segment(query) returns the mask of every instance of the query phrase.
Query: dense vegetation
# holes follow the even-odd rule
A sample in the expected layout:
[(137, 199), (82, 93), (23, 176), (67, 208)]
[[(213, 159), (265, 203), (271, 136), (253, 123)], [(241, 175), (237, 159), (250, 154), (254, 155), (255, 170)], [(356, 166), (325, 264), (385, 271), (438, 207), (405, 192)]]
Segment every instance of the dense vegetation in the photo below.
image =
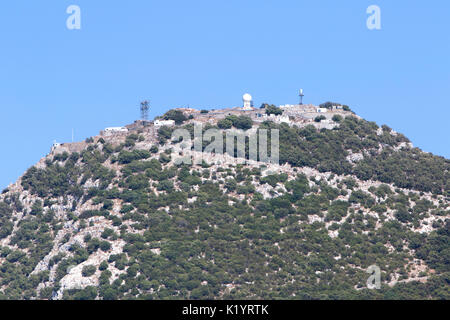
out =
[[(384, 126), (381, 131), (374, 123), (349, 117), (339, 119), (339, 126), (332, 130), (318, 130), (311, 126), (300, 128), (266, 122), (259, 127), (280, 129), (280, 160), (293, 166), (290, 172), (272, 172), (267, 165), (175, 165), (171, 162), (170, 139), (173, 128), (159, 128), (157, 145), (143, 149), (135, 147), (146, 138), (134, 132), (117, 144), (91, 139), (83, 152), (50, 156), (43, 167), (29, 169), (20, 182), (28, 196), (6, 191), (0, 201), (0, 299), (161, 299), (448, 299), (450, 277), (449, 249), (449, 160), (408, 148), (398, 148), (409, 140)], [(61, 290), (62, 282), (77, 265), (81, 277), (95, 280), (93, 286)], [(382, 287), (379, 291), (366, 289), (367, 267), (374, 264), (382, 269)], [(253, 125), (250, 118), (231, 116), (219, 122), (218, 127), (248, 129)], [(330, 173), (318, 178), (301, 173), (301, 167), (315, 168), (320, 173)], [(420, 262), (427, 266), (416, 276), (424, 282), (413, 280), (413, 270)], [(363, 159), (353, 163), (346, 158), (351, 154), (363, 153)], [(173, 112), (164, 117), (182, 123), (186, 120)], [(361, 184), (369, 179), (379, 181), (365, 190)], [(419, 232), (424, 227), (431, 228), (431, 232)]]
[[(340, 126), (332, 130), (317, 130), (311, 126), (304, 128), (290, 127), (284, 124), (278, 125), (267, 122), (260, 128), (276, 128), (280, 130), (280, 161), (289, 163), (294, 166), (307, 166), (315, 168), (323, 172), (330, 171), (337, 174), (354, 174), (360, 179), (366, 180), (370, 179), (394, 184), (399, 187), (440, 194), (450, 195), (450, 160), (422, 152), (418, 149), (403, 148), (399, 150), (394, 149), (401, 143), (409, 143), (408, 139), (400, 134), (392, 135), (390, 128), (383, 126), (381, 135), (377, 135), (378, 125), (351, 116), (340, 122)], [(363, 153), (365, 158), (354, 166), (345, 159), (349, 154), (349, 149), (353, 153)], [(382, 151), (378, 152), (381, 145), (383, 147)]]
[(281, 115), (283, 112), (283, 110), (278, 107), (277, 107), (274, 105), (263, 104), (262, 107), (263, 108), (264, 108), (267, 115), (272, 115), (270, 114), (277, 115)]
[(179, 125), (181, 124), (188, 119), (184, 114), (184, 113), (179, 110), (173, 109), (165, 113), (162, 117), (162, 119), (167, 120), (174, 120), (177, 125)]
[[(379, 127), (374, 123), (352, 117), (343, 118), (338, 115), (335, 119), (340, 125), (332, 130), (323, 129), (318, 131), (313, 125), (300, 128), (266, 121), (258, 128), (263, 129), (280, 129), (280, 162), (290, 164), (296, 167), (301, 167), (305, 166), (315, 168), (322, 172), (332, 172), (336, 174), (356, 175), (360, 180), (375, 180), (387, 183), (392, 183), (399, 187), (450, 196), (450, 160), (423, 152), (419, 148), (400, 147), (401, 144), (406, 144), (410, 142), (404, 135), (398, 133), (394, 135), (389, 127), (385, 126)], [(218, 122), (218, 129), (228, 129), (232, 127), (243, 129), (251, 127), (251, 119), (246, 120), (242, 117), (230, 116)], [(363, 160), (353, 164), (346, 159), (351, 154), (363, 154)], [(159, 133), (164, 136), (163, 143), (167, 142), (173, 129), (168, 129)], [(193, 139), (193, 127), (188, 125), (184, 127), (190, 130)], [(248, 126), (240, 123), (248, 122)], [(241, 119), (237, 123), (236, 119)]]
[(233, 127), (243, 130), (247, 130), (251, 128), (253, 124), (253, 122), (250, 117), (246, 116), (239, 116), (232, 115), (228, 116), (224, 119), (218, 121), (218, 127), (221, 129), (229, 129)]

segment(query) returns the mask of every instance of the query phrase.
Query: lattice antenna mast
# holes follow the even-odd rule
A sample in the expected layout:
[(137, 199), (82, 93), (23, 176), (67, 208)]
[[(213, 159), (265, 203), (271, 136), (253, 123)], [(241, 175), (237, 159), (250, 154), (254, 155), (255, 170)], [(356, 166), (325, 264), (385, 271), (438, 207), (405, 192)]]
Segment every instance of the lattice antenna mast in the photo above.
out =
[(141, 116), (141, 120), (146, 121), (148, 121), (148, 114), (150, 107), (149, 105), (149, 101), (145, 100), (146, 101), (141, 102), (140, 106)]

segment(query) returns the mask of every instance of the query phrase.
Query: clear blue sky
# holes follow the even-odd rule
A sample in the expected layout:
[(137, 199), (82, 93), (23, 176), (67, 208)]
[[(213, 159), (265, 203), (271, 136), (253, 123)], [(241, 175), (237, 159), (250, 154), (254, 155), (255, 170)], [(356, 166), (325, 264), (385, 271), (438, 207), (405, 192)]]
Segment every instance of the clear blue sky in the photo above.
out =
[[(139, 100), (146, 98), (151, 100), (152, 118), (173, 107), (219, 108), (240, 105), (242, 93), (252, 93), (256, 105), (265, 102), (280, 104), (297, 102), (297, 90), (302, 87), (305, 91), (305, 102), (318, 104), (330, 100), (348, 104), (360, 115), (379, 124), (386, 124), (409, 137), (415, 145), (426, 151), (449, 158), (450, 116), (450, 2), (446, 0), (419, 1), (401, 0), (375, 0), (253, 1), (247, 0), (163, 1), (35, 0), (2, 1), (0, 5), (0, 90), (1, 126), (0, 189), (15, 180), (28, 168), (48, 153), (52, 141), (67, 142), (71, 141), (71, 129), (75, 128), (75, 141), (97, 134), (103, 127), (125, 125), (139, 118)], [(382, 30), (369, 31), (366, 26), (366, 8), (373, 3), (381, 8)], [(66, 9), (71, 3), (81, 7), (81, 30), (67, 30), (66, 25)]]

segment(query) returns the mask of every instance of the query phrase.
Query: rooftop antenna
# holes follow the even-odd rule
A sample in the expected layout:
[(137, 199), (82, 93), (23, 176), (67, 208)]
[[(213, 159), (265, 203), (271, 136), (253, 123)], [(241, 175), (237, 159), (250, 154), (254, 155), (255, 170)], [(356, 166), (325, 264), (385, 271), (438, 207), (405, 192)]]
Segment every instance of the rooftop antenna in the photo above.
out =
[(141, 102), (140, 106), (141, 116), (141, 120), (146, 121), (148, 121), (148, 112), (150, 107), (149, 105), (149, 101), (145, 100), (146, 101)]
[(303, 98), (304, 96), (303, 89), (300, 89), (299, 93), (300, 101), (300, 105), (303, 105)]

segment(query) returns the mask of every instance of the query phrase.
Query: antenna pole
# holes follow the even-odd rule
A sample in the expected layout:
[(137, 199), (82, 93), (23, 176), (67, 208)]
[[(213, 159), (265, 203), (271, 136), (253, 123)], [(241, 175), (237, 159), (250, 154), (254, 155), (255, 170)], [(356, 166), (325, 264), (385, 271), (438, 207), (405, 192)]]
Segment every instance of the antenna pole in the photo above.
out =
[(304, 94), (303, 93), (303, 89), (300, 89), (299, 98), (300, 96), (300, 105), (303, 105), (303, 100)]

